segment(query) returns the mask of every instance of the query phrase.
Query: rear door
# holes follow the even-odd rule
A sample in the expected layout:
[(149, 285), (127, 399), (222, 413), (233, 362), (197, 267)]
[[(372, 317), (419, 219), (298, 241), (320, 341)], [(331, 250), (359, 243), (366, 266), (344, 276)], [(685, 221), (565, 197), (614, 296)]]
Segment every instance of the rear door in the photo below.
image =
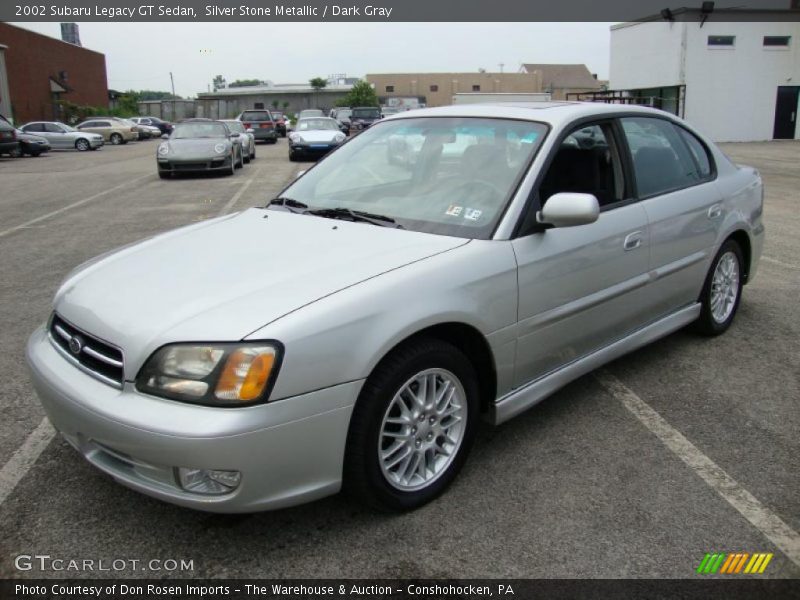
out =
[(668, 314), (697, 300), (725, 214), (725, 207), (715, 182), (716, 172), (713, 160), (704, 143), (692, 133), (669, 120), (653, 117), (632, 117), (620, 119), (632, 160), (638, 196), (650, 222), (650, 263), (651, 281), (647, 301), (658, 316)]
[(42, 123), (37, 125), (41, 126), (42, 131), (31, 131), (31, 133), (45, 137), (50, 143), (53, 148), (57, 148), (64, 149), (73, 147), (74, 142), (63, 127), (61, 125), (54, 123)]
[(512, 244), (517, 258), (519, 299), (517, 343), (514, 383), (517, 387), (537, 379), (622, 337), (648, 321), (650, 317), (642, 299), (647, 278), (649, 239), (647, 217), (643, 207), (634, 200), (614, 121), (582, 124), (570, 132), (556, 148), (539, 187), (535, 209), (555, 193), (566, 192), (593, 193), (598, 199), (602, 210), (597, 222), (581, 226), (538, 230), (513, 240)]

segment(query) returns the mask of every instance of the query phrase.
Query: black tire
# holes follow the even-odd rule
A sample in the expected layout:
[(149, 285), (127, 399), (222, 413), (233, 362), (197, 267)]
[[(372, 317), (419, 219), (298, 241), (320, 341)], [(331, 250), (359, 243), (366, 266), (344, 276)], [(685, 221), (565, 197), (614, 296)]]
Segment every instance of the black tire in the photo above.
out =
[(75, 141), (75, 146), (76, 150), (81, 151), (86, 151), (90, 149), (91, 145), (87, 139), (80, 138)]
[(243, 168), (244, 164), (243, 153), (242, 155), (241, 148), (238, 154), (238, 161), (236, 161), (236, 168)]
[(38, 157), (43, 153), (40, 151), (31, 151), (30, 154), (30, 156), (34, 158)]
[(252, 153), (250, 155), (250, 159), (251, 161), (256, 159), (256, 155), (255, 144), (254, 144)]
[(292, 162), (297, 162), (297, 157), (293, 154), (290, 153), (289, 156), (289, 160)]
[(158, 174), (161, 179), (170, 179), (171, 177), (171, 172), (169, 171), (163, 170), (159, 170)]
[(231, 176), (235, 175), (236, 169), (236, 162), (235, 153), (232, 153), (231, 157), (230, 158), (230, 170), (226, 171), (226, 175), (230, 175)]
[(125, 143), (125, 141), (119, 133), (114, 133), (110, 136), (109, 140), (112, 145), (120, 145)]
[[(722, 334), (729, 328), (735, 317), (742, 295), (744, 266), (743, 253), (738, 243), (732, 239), (728, 239), (722, 246), (712, 262), (698, 301), (701, 303), (701, 314), (693, 325), (693, 329), (702, 335), (713, 336)], [(733, 303), (732, 309), (727, 317), (722, 320), (715, 318), (712, 308), (712, 295), (714, 284), (714, 275), (721, 260), (728, 256), (735, 258), (738, 277), (738, 283), (735, 287), (736, 296)]]
[[(455, 478), (465, 461), (475, 436), (479, 417), (478, 387), (472, 363), (456, 346), (434, 338), (419, 338), (397, 348), (381, 361), (364, 384), (351, 419), (347, 440), (343, 476), (344, 489), (356, 499), (376, 508), (398, 511), (415, 509), (433, 500), (443, 492)], [(382, 471), (378, 458), (379, 439), (382, 423), (396, 393), (416, 374), (431, 368), (444, 369), (456, 377), (464, 390), (465, 397), (466, 417), (460, 445), (449, 463), (440, 474), (424, 487), (411, 491), (402, 490), (389, 483)]]

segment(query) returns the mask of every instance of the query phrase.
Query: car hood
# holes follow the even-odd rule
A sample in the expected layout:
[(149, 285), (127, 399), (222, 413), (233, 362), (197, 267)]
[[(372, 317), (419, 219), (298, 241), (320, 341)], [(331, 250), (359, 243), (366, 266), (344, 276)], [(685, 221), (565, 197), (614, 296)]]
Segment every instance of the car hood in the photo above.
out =
[(124, 349), (126, 378), (132, 379), (145, 359), (162, 344), (178, 341), (236, 341), (290, 312), (343, 289), (386, 272), (463, 245), (469, 240), (272, 210), (249, 209), (244, 212), (165, 233), (90, 261), (70, 275), (56, 294), (54, 308), (59, 315), (76, 326)]
[(186, 139), (171, 139), (167, 141), (171, 153), (182, 158), (205, 158), (219, 154), (214, 149), (217, 144), (225, 144), (227, 147), (230, 141), (224, 138), (188, 138)]
[(335, 137), (340, 134), (340, 130), (304, 130), (295, 132), (299, 137), (300, 135), (305, 142), (312, 143), (318, 142), (329, 143), (333, 142)]

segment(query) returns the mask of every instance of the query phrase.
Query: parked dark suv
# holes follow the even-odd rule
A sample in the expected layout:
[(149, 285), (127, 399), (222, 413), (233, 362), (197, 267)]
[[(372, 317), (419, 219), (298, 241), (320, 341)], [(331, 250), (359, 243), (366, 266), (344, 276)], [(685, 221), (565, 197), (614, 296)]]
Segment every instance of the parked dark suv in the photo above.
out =
[(0, 154), (15, 154), (19, 149), (19, 142), (16, 135), (15, 129), (4, 117), (0, 116)]
[(350, 120), (350, 133), (356, 133), (367, 128), (377, 121), (381, 119), (381, 111), (379, 107), (356, 107), (351, 109)]
[(253, 133), (256, 142), (260, 141), (264, 141), (268, 143), (277, 143), (278, 135), (273, 117), (269, 110), (258, 109), (243, 111), (236, 119), (243, 122), (245, 129), (253, 129)]

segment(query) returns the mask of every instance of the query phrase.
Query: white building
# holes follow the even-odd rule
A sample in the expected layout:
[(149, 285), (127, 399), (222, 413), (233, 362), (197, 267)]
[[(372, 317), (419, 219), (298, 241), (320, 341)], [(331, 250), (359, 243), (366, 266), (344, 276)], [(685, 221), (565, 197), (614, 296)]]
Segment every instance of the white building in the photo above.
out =
[(716, 141), (749, 141), (779, 139), (800, 139), (800, 127), (796, 126), (800, 105), (800, 24), (797, 11), (772, 11), (718, 10), (707, 15), (707, 20), (702, 24), (700, 10), (680, 9), (644, 21), (619, 24), (611, 27), (610, 89), (622, 92), (616, 95), (639, 97), (685, 118)]

